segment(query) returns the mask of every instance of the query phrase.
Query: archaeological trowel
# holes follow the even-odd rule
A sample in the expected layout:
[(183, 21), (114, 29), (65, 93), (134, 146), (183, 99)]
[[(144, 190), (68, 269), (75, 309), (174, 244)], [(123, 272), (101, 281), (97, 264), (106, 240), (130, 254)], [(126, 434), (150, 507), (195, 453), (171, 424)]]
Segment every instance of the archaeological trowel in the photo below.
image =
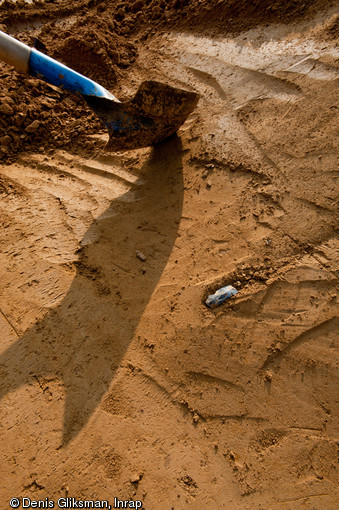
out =
[(0, 59), (13, 66), (20, 71), (26, 72), (33, 76), (81, 96), (106, 125), (109, 133), (109, 141), (106, 148), (110, 150), (123, 150), (139, 148), (155, 144), (163, 140), (178, 130), (195, 107), (199, 99), (199, 94), (172, 87), (156, 81), (146, 81), (142, 83), (133, 98), (125, 102), (120, 102), (115, 96), (100, 85), (34, 48), (28, 46), (8, 35), (0, 31)]

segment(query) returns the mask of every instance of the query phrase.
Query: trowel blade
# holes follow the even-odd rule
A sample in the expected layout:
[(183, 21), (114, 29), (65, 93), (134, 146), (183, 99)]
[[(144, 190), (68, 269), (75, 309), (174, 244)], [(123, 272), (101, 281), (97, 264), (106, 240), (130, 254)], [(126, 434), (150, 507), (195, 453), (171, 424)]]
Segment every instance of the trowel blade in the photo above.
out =
[(109, 140), (106, 149), (110, 151), (135, 149), (152, 145), (165, 139), (178, 130), (195, 107), (199, 99), (199, 94), (172, 87), (156, 81), (145, 81), (140, 86), (133, 99), (126, 102), (118, 102), (105, 98), (85, 96), (86, 102), (105, 124), (109, 133)]

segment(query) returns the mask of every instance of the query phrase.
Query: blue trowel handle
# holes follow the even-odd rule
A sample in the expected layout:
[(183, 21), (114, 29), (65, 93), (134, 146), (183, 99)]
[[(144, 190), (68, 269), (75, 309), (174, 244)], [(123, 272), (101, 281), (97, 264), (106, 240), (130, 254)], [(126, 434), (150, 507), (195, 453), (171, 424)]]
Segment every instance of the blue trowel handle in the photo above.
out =
[(65, 89), (72, 92), (87, 96), (104, 97), (118, 102), (120, 101), (102, 86), (68, 67), (42, 53), (34, 48), (31, 48), (12, 37), (0, 31), (0, 59), (9, 64), (14, 66), (17, 70), (25, 72), (33, 76), (41, 79), (49, 83)]

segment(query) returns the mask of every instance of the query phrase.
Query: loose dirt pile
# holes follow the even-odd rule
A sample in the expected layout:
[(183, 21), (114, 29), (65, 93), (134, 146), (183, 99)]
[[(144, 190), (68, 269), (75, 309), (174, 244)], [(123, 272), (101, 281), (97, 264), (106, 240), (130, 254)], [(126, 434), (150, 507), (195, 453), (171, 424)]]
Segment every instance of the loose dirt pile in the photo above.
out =
[[(338, 82), (337, 11), (330, 2), (266, 1), (66, 1), (4, 2), (0, 7), (2, 29), (95, 79), (121, 98), (133, 93), (144, 79), (154, 79), (200, 93), (200, 104), (175, 136), (153, 148), (110, 154), (104, 151), (106, 132), (84, 103), (75, 96), (0, 65), (0, 281), (0, 442), (1, 510), (14, 497), (56, 502), (60, 498), (95, 500), (142, 500), (145, 510), (169, 509), (272, 510), (334, 510), (337, 506), (338, 473), (337, 456), (338, 387), (336, 338), (338, 329), (337, 146)], [(240, 292), (221, 306), (211, 310), (204, 305), (207, 295), (230, 283)]]

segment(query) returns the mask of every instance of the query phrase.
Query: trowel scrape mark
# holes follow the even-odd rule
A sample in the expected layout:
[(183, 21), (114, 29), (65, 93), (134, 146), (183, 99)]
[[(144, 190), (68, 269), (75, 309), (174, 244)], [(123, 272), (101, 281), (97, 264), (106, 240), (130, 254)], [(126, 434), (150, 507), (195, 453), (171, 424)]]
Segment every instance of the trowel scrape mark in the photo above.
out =
[(268, 369), (276, 365), (279, 365), (284, 358), (293, 350), (305, 343), (319, 338), (323, 335), (327, 336), (334, 331), (338, 331), (339, 323), (339, 317), (332, 317), (328, 319), (307, 329), (302, 334), (298, 335), (291, 341), (282, 349), (269, 355), (261, 366), (260, 371), (263, 372)]
[(188, 378), (194, 381), (200, 381), (209, 384), (214, 385), (217, 387), (223, 387), (244, 392), (245, 392), (244, 388), (240, 384), (212, 375), (203, 372), (193, 371), (188, 371), (187, 374)]
[(313, 58), (307, 57), (285, 69), (288, 72), (294, 72), (306, 75), (310, 78), (321, 80), (333, 80), (339, 77), (339, 70), (335, 67), (331, 65), (325, 63)]
[(217, 90), (220, 96), (220, 88), (226, 96), (230, 98), (230, 103), (235, 107), (243, 104), (255, 98), (276, 98), (285, 101), (295, 101), (302, 96), (299, 87), (293, 83), (281, 78), (267, 74), (260, 70), (248, 69), (240, 66), (222, 62), (217, 57), (207, 57), (197, 54), (188, 54), (180, 57), (180, 62), (185, 65), (192, 71), (211, 76), (215, 87), (215, 82), (221, 87)]
[(281, 38), (271, 26), (263, 32), (260, 28), (245, 32), (237, 37), (214, 38), (185, 34), (169, 34), (168, 36), (172, 44), (167, 50), (173, 55), (198, 54), (202, 56), (216, 58), (224, 63), (256, 71), (264, 70), (270, 74), (270, 70), (283, 70), (311, 57), (317, 59), (323, 55), (329, 55), (335, 58), (339, 56), (339, 51), (334, 44), (325, 47), (322, 41), (314, 39), (301, 39), (297, 37)]
[(219, 96), (221, 100), (225, 100), (227, 97), (227, 95), (223, 89), (220, 85), (218, 81), (213, 75), (208, 72), (198, 69), (194, 67), (189, 67), (188, 65), (187, 69), (193, 73), (194, 74), (195, 74), (198, 79), (208, 86), (213, 88)]

